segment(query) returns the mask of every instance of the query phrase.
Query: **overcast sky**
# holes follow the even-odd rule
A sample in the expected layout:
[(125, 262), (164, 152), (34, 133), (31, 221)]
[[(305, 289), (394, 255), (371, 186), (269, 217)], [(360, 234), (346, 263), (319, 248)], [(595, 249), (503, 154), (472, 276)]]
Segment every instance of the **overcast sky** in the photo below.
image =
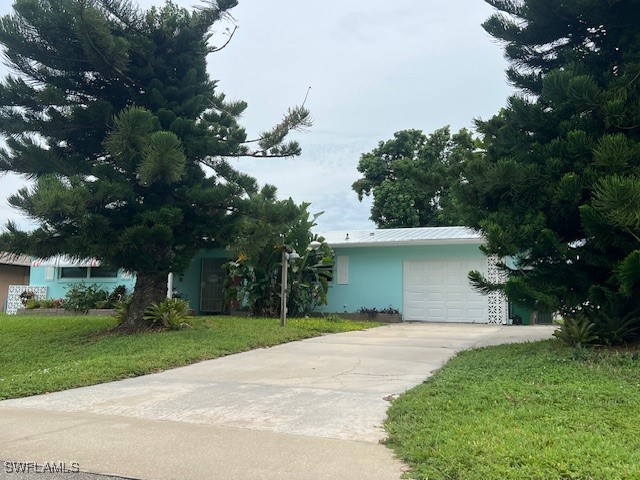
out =
[[(233, 159), (234, 167), (256, 177), (260, 183), (277, 185), (280, 199), (291, 197), (297, 202), (311, 202), (310, 212), (325, 212), (319, 219), (315, 231), (369, 229), (375, 227), (369, 219), (370, 201), (360, 203), (350, 185), (359, 177), (356, 167), (361, 154), (373, 150), (379, 141), (390, 139), (397, 130), (413, 128), (430, 132), (447, 124), (455, 131), (463, 127), (472, 128), (473, 118), (487, 118), (499, 111), (512, 91), (505, 78), (506, 65), (500, 46), (485, 33), (480, 24), (491, 14), (491, 9), (483, 0), (387, 0), (311, 1), (289, 0), (242, 0), (231, 12), (239, 28), (227, 47), (209, 57), (209, 72), (229, 99), (246, 100), (249, 106), (241, 121), (252, 138), (278, 122), (288, 107), (301, 103), (311, 86), (306, 105), (312, 112), (315, 124), (308, 132), (294, 136), (302, 145), (302, 156), (291, 159)], [(18, 177), (7, 175), (0, 178), (0, 224), (11, 218), (26, 226), (27, 222), (8, 206), (5, 198), (26, 183)], [(228, 24), (220, 24), (214, 42), (221, 45)], [(10, 1), (1, 0), (0, 14), (8, 14)], [(178, 4), (189, 7), (198, 3), (190, 0), (177, 0)], [(146, 0), (139, 2), (144, 7), (162, 2)], [(0, 66), (0, 75), (5, 76), (6, 68)]]

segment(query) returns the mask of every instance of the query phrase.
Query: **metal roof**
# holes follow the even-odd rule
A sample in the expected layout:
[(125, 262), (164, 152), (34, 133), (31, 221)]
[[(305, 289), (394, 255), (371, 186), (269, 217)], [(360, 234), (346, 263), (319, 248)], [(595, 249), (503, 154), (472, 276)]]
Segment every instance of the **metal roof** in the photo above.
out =
[(36, 258), (31, 262), (31, 266), (36, 267), (98, 267), (102, 264), (100, 261), (94, 258), (87, 258), (83, 259), (71, 257), (66, 255), (57, 255), (46, 258)]
[(337, 247), (393, 246), (408, 245), (444, 244), (459, 244), (463, 243), (478, 244), (483, 243), (483, 236), (478, 232), (467, 227), (455, 226), (453, 227), (429, 227), (361, 230), (329, 231), (321, 234), (330, 246)]

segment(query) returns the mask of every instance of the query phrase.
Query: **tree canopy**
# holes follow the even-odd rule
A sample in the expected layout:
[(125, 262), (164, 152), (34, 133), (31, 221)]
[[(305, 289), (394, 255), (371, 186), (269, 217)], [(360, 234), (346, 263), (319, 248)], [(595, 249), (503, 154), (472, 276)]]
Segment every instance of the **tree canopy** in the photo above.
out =
[(373, 202), (370, 219), (380, 228), (393, 228), (455, 225), (460, 223), (454, 210), (454, 201), (451, 195), (451, 186), (460, 181), (460, 172), (463, 164), (474, 156), (475, 145), (470, 132), (464, 129), (455, 134), (451, 135), (448, 127), (444, 127), (427, 136), (421, 130), (406, 130), (394, 133), (394, 138), (378, 144), (376, 148), (370, 152), (362, 154), (357, 169), (364, 176), (353, 184), (352, 188), (358, 195), (360, 201), (364, 195), (373, 195)]
[[(638, 176), (640, 169), (640, 4), (637, 0), (561, 2), (486, 0), (498, 10), (484, 24), (484, 28), (504, 45), (509, 64), (508, 77), (520, 92), (510, 98), (506, 107), (491, 119), (476, 122), (484, 144), (484, 153), (466, 164), (462, 173), (464, 180), (455, 189), (465, 224), (482, 229), (487, 238), (486, 253), (516, 257), (516, 265), (503, 266), (508, 276), (506, 283), (498, 285), (490, 284), (476, 272), (472, 277), (476, 285), (486, 290), (504, 289), (512, 299), (542, 310), (560, 310), (569, 315), (580, 312), (601, 328), (603, 315), (618, 320), (633, 312), (634, 319), (625, 331), (630, 335), (640, 323), (639, 247), (637, 212)], [(609, 334), (600, 332), (601, 340)]]
[[(227, 302), (247, 307), (254, 316), (274, 316), (279, 314), (281, 303), (281, 281), (282, 253), (294, 251), (300, 256), (289, 260), (289, 274), (287, 278), (287, 298), (288, 312), (292, 315), (307, 315), (326, 302), (329, 283), (332, 277), (333, 251), (323, 238), (310, 232), (320, 214), (310, 215), (307, 202), (297, 206), (292, 200), (276, 201), (271, 190), (264, 188), (253, 202), (260, 209), (262, 214), (244, 218), (241, 222), (239, 240), (230, 247), (235, 259), (227, 264), (228, 276), (225, 283), (225, 295)], [(310, 247), (311, 241), (316, 241), (321, 245), (315, 250)]]
[(40, 226), (29, 233), (10, 223), (0, 238), (2, 249), (44, 257), (61, 253), (76, 257), (96, 257), (113, 266), (121, 267), (138, 274), (135, 292), (125, 325), (133, 328), (142, 324), (144, 308), (166, 294), (166, 273), (183, 271), (198, 250), (228, 245), (235, 237), (238, 218), (252, 213), (251, 198), (259, 192), (256, 180), (233, 169), (226, 158), (246, 156), (291, 156), (301, 153), (298, 143), (285, 140), (289, 131), (311, 125), (308, 111), (303, 107), (290, 108), (280, 124), (249, 141), (238, 119), (247, 106), (243, 101), (228, 102), (207, 73), (207, 56), (217, 50), (210, 43), (213, 26), (236, 4), (235, 0), (213, 1), (191, 12), (170, 2), (143, 12), (128, 0), (16, 0), (12, 13), (0, 19), (0, 40), (11, 72), (0, 84), (0, 131), (6, 138), (7, 147), (0, 152), (0, 171), (15, 172), (35, 181), (33, 188), (22, 189), (8, 201)]

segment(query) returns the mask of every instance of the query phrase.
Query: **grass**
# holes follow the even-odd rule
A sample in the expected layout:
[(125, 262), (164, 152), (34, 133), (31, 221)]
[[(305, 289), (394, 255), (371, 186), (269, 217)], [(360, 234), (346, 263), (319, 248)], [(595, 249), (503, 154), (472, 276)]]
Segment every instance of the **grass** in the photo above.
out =
[(175, 331), (118, 335), (107, 333), (117, 324), (113, 318), (84, 316), (62, 317), (39, 317), (1, 315), (0, 320), (0, 400), (56, 391), (132, 377), (252, 349), (264, 347), (325, 334), (364, 329), (379, 325), (370, 322), (331, 321), (318, 318), (306, 319), (289, 319), (286, 328), (279, 327), (278, 319), (221, 317), (195, 317), (189, 320), (191, 328)]
[(619, 352), (572, 350), (551, 339), (543, 342), (500, 346), (461, 352), (425, 383), (400, 396), (391, 406), (386, 424), (389, 445), (412, 469), (409, 473), (410, 478), (483, 480), (500, 479), (640, 479), (640, 354), (637, 350)]

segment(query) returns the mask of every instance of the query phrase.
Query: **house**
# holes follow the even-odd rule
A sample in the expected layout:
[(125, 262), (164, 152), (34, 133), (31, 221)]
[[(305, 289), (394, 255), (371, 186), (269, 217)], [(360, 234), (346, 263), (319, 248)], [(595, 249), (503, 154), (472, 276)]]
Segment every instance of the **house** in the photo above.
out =
[[(484, 239), (478, 232), (464, 227), (426, 227), (376, 230), (328, 232), (322, 235), (334, 250), (336, 256), (333, 279), (328, 291), (328, 304), (322, 308), (323, 312), (355, 312), (362, 307), (381, 309), (391, 306), (399, 310), (404, 321), (460, 322), (465, 323), (507, 323), (510, 307), (506, 298), (500, 293), (482, 295), (471, 288), (468, 279), (468, 271), (478, 270), (493, 281), (500, 281), (496, 257), (487, 257), (480, 249)], [(226, 309), (223, 299), (224, 264), (229, 260), (229, 252), (223, 249), (201, 252), (183, 273), (173, 277), (172, 286), (176, 293), (187, 301), (197, 314), (223, 313)], [(130, 291), (134, 285), (134, 278), (125, 271), (105, 269), (94, 260), (75, 261), (62, 257), (33, 262), (30, 285), (47, 286), (47, 298), (64, 297), (69, 284), (80, 281), (99, 284), (108, 289), (124, 283)]]
[(323, 236), (335, 252), (334, 278), (328, 293), (328, 304), (322, 309), (327, 312), (354, 312), (363, 307), (381, 309), (391, 306), (399, 310), (405, 321), (421, 321), (479, 323), (507, 323), (508, 303), (505, 297), (497, 292), (486, 296), (475, 291), (469, 286), (468, 271), (478, 270), (491, 280), (498, 280), (497, 258), (486, 256), (480, 249), (484, 239), (478, 232), (464, 227), (426, 227), (356, 231), (327, 232)]
[(0, 252), (0, 303), (3, 313), (7, 308), (9, 289), (10, 285), (29, 285), (30, 266), (31, 262), (30, 257), (13, 255), (4, 252)]
[[(487, 257), (480, 249), (484, 239), (479, 233), (464, 227), (435, 227), (333, 232), (320, 233), (334, 250), (336, 256), (333, 279), (328, 292), (328, 304), (322, 307), (322, 312), (356, 312), (360, 307), (381, 309), (392, 306), (400, 311), (405, 321), (421, 321), (487, 323), (507, 323), (509, 306), (506, 298), (498, 292), (484, 296), (471, 288), (467, 276), (469, 271), (477, 269), (494, 281), (499, 280), (496, 257)], [(198, 314), (221, 313), (225, 311), (222, 293), (225, 271), (221, 266), (228, 261), (229, 252), (221, 249), (201, 253), (184, 273), (175, 277), (173, 283), (176, 290)]]

